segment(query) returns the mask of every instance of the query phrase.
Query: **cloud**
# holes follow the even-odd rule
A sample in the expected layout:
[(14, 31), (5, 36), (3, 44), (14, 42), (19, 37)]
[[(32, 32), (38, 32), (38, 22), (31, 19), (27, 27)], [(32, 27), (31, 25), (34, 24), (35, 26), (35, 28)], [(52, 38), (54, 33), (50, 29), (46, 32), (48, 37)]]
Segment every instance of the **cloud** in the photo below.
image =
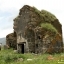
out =
[(4, 19), (2, 18), (4, 17), (0, 17), (0, 20)]
[[(2, 37), (6, 35), (11, 32), (13, 31), (13, 19), (18, 15), (20, 7), (21, 8), (23, 7), (21, 6), (28, 4), (26, 5), (34, 6), (38, 9), (40, 9), (38, 10), (44, 9), (54, 14), (59, 20), (62, 25), (64, 24), (63, 20), (64, 20), (63, 16), (64, 18), (64, 1), (62, 0), (0, 0), (0, 37)], [(64, 25), (62, 29), (63, 29), (63, 33), (64, 31)], [(3, 36), (2, 36), (2, 35), (3, 35)]]
[(5, 35), (9, 35), (8, 34), (13, 32), (13, 29), (9, 29), (5, 30), (0, 30), (0, 38), (5, 37), (7, 36)]

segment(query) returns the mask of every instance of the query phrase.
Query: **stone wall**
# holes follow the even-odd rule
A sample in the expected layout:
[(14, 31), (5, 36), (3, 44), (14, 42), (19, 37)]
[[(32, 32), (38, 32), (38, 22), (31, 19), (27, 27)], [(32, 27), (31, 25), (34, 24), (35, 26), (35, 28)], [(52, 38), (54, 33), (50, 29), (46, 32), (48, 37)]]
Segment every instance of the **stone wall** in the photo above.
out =
[[(51, 52), (52, 53), (55, 49), (52, 48), (55, 46), (59, 46), (55, 44), (57, 44), (56, 40), (57, 42), (58, 40), (60, 45), (60, 41), (59, 39), (62, 39), (62, 30), (61, 27), (62, 27), (60, 23), (59, 24), (59, 20), (57, 20), (57, 18), (52, 14), (44, 10), (40, 11), (36, 9), (33, 7), (27, 6), (29, 5), (25, 5), (20, 9), (19, 14), (14, 20), (14, 28), (13, 26), (15, 33), (16, 31), (17, 39), (17, 44), (21, 42), (27, 42), (26, 47), (27, 49), (28, 47), (28, 52), (40, 53), (44, 52), (42, 53), (47, 52)], [(55, 30), (56, 28), (57, 32), (52, 32), (52, 28), (50, 31), (48, 27), (48, 29), (46, 28), (41, 27), (42, 22), (43, 23), (48, 23), (52, 25), (53, 25), (53, 29), (55, 26)], [(59, 34), (61, 37), (58, 39), (57, 38), (56, 36), (55, 38), (56, 34)], [(24, 39), (24, 40), (21, 38), (22, 36)], [(46, 40), (46, 42), (42, 41), (45, 40)], [(53, 43), (54, 41), (54, 45), (53, 47)], [(48, 37), (46, 36), (49, 35)], [(62, 40), (61, 41), (64, 42)]]
[(15, 31), (14, 33), (8, 34), (6, 37), (6, 45), (10, 48), (17, 49), (17, 37)]
[(58, 33), (51, 42), (51, 43), (47, 51), (49, 53), (54, 53), (54, 52), (58, 53), (63, 52), (63, 43), (62, 38)]
[(59, 21), (57, 18), (56, 21), (55, 19), (53, 23), (52, 21), (52, 25), (57, 29), (60, 34), (62, 34), (62, 27), (60, 23), (61, 22), (57, 22)]

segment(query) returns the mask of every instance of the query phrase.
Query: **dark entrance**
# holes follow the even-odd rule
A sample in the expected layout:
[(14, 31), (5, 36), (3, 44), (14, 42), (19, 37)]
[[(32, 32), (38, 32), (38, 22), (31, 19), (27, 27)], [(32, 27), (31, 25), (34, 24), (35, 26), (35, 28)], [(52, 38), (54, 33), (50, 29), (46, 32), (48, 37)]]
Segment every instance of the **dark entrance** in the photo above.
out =
[(19, 53), (23, 53), (24, 55), (24, 46), (25, 42), (22, 42), (18, 44), (18, 51)]
[(22, 49), (21, 53), (24, 53), (24, 44), (21, 44), (21, 49)]
[(19, 53), (24, 53), (24, 44), (18, 44), (19, 48), (19, 52), (18, 50)]

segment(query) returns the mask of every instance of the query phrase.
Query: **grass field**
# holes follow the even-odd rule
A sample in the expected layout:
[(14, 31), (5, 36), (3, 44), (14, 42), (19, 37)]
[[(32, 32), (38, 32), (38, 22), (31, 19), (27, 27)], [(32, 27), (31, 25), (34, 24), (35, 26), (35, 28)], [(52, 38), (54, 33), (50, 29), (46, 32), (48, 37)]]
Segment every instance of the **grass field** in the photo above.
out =
[(49, 54), (30, 54), (32, 53), (19, 54), (15, 52), (11, 49), (6, 49), (8, 50), (1, 50), (0, 53), (0, 64), (64, 64), (64, 53), (56, 54), (51, 55)]

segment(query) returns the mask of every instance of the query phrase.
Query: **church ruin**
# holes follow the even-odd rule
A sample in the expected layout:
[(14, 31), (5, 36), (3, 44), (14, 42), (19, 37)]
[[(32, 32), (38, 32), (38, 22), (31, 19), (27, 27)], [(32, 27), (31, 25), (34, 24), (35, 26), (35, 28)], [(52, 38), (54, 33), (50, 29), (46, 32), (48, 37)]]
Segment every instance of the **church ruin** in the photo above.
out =
[(14, 31), (16, 34), (15, 39), (16, 37), (16, 45), (15, 46), (17, 47), (18, 53), (29, 53), (27, 52), (34, 53), (56, 53), (63, 52), (63, 47), (62, 32), (62, 26), (59, 21), (54, 15), (49, 12), (45, 10), (42, 10), (40, 11), (34, 7), (28, 6), (29, 5), (24, 5), (20, 10), (19, 14), (14, 20), (14, 26), (13, 27)]

